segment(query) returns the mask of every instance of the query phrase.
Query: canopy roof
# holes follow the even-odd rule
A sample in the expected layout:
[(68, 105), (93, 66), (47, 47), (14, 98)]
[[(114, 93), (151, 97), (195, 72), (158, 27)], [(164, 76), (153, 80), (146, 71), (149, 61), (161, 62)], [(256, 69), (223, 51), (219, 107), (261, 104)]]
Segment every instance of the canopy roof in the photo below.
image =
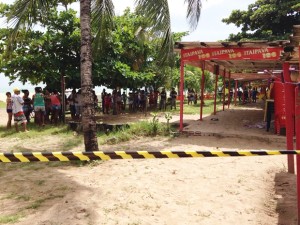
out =
[(230, 71), (231, 75), (231, 78), (241, 80), (253, 80), (266, 79), (273, 73), (280, 73), (282, 70), (284, 62), (288, 62), (298, 67), (299, 63), (299, 55), (300, 25), (295, 25), (293, 33), (289, 40), (279, 40), (270, 42), (264, 40), (236, 42), (175, 42), (175, 51), (180, 52), (181, 54), (181, 58), (184, 62), (186, 64), (197, 66), (201, 66), (204, 61), (205, 63), (205, 68), (213, 72), (214, 70), (214, 66), (218, 66), (220, 70)]

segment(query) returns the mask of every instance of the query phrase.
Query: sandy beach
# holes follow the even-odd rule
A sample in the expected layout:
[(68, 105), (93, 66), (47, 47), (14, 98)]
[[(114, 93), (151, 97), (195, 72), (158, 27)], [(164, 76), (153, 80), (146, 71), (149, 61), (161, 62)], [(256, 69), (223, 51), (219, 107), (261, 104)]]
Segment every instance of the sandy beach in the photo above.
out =
[[(229, 157), (207, 158), (132, 160), (114, 160), (102, 162), (96, 162), (90, 166), (74, 167), (70, 166), (48, 167), (44, 164), (40, 166), (38, 170), (30, 170), (18, 167), (12, 171), (2, 164), (0, 185), (2, 189), (0, 196), (0, 215), (9, 215), (20, 212), (25, 213), (16, 224), (21, 225), (33, 224), (44, 225), (58, 224), (63, 225), (73, 224), (82, 225), (144, 224), (179, 225), (202, 225), (231, 224), (269, 225), (273, 224), (284, 225), (297, 224), (296, 203), (296, 182), (295, 175), (287, 173), (287, 161), (286, 156), (261, 156), (257, 157)], [(263, 111), (258, 107), (253, 106), (244, 109), (233, 108), (212, 116), (206, 116), (203, 121), (199, 121), (199, 116), (185, 116), (185, 134), (175, 138), (156, 137), (152, 138), (140, 138), (117, 145), (106, 145), (100, 146), (100, 150), (193, 150), (276, 149), (285, 149), (285, 138), (266, 131), (256, 125), (262, 123)], [(32, 208), (24, 210), (25, 196), (30, 196), (29, 201), (43, 201), (37, 209)], [(1, 144), (0, 151), (5, 151), (6, 147), (12, 144), (7, 138), (1, 136)], [(100, 116), (104, 121), (119, 122), (115, 116), (111, 118)], [(202, 136), (189, 136), (188, 133), (197, 129)], [(0, 111), (2, 124), (5, 123), (5, 111)], [(44, 145), (36, 143), (33, 148), (38, 151)], [(178, 116), (173, 116), (172, 123), (178, 123)], [(7, 198), (12, 193), (20, 198)], [(74, 150), (83, 150), (82, 146), (77, 146)], [(13, 139), (15, 143), (22, 140)], [(218, 117), (218, 121), (210, 120)]]

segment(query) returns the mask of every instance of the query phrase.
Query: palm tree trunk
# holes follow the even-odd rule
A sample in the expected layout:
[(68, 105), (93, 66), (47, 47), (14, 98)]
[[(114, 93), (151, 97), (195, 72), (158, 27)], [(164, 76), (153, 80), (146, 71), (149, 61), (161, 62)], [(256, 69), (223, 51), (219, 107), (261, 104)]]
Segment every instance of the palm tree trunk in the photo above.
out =
[(85, 151), (98, 151), (98, 146), (96, 132), (96, 124), (95, 113), (92, 89), (93, 89), (92, 78), (92, 62), (91, 39), (91, 0), (80, 0), (80, 13), (81, 35), (81, 58), (80, 56), (81, 64), (81, 88), (83, 103), (82, 121), (84, 137)]

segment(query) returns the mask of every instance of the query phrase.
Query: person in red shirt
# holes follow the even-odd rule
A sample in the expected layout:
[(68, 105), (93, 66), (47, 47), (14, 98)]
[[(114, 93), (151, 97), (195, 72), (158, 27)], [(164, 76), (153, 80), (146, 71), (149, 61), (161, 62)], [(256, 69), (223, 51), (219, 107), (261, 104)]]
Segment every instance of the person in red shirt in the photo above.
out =
[(111, 94), (107, 94), (104, 96), (104, 100), (105, 112), (107, 114), (109, 114), (109, 112), (111, 104)]
[(59, 113), (61, 109), (61, 100), (57, 90), (54, 90), (52, 94), (51, 93), (50, 97), (52, 108), (51, 122), (55, 121), (54, 122), (54, 124), (57, 124), (58, 123)]

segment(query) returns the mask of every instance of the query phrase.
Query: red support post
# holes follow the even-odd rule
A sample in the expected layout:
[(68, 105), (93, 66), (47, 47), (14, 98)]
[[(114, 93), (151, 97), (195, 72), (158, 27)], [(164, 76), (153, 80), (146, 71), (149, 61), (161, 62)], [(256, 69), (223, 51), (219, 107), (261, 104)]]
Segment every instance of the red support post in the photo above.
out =
[(204, 120), (203, 119), (203, 114), (204, 98), (204, 94), (205, 80), (205, 76), (204, 72), (205, 68), (205, 61), (202, 61), (201, 70), (202, 68), (202, 75), (201, 90), (200, 109), (200, 121)]
[(237, 103), (237, 101), (236, 103), (237, 99), (237, 93), (238, 89), (237, 91), (238, 85), (238, 80), (235, 80), (235, 90), (234, 94), (235, 92), (234, 97), (234, 103), (236, 107)]
[(184, 93), (183, 88), (184, 90), (184, 61), (182, 60), (182, 56), (181, 54), (181, 59), (180, 76), (180, 122), (179, 131), (182, 132), (183, 130), (183, 113)]
[[(300, 95), (299, 91), (300, 87), (298, 84), (298, 86), (295, 90), (295, 118), (296, 136), (296, 149), (299, 150), (300, 148)], [(298, 220), (298, 224), (300, 224), (300, 155), (298, 155), (296, 156), (297, 178), (297, 209), (298, 215), (297, 213)], [(299, 51), (299, 57), (300, 55), (300, 45), (298, 49)], [(299, 59), (299, 69), (300, 67), (300, 57)]]
[[(299, 88), (300, 88), (299, 86), (295, 88), (295, 118), (296, 136), (296, 149), (299, 150), (300, 148), (300, 97)], [(297, 155), (296, 157), (296, 161), (297, 167), (296, 165), (297, 171), (297, 207), (298, 225), (300, 222), (300, 155)]]
[(231, 71), (229, 71), (228, 74), (228, 110), (230, 108), (231, 98), (230, 92), (231, 88), (230, 80), (231, 76)]
[(223, 104), (223, 112), (225, 109), (225, 83), (226, 69), (224, 69), (223, 74), (223, 98), (222, 96)]
[(217, 96), (218, 92), (217, 94), (218, 88), (218, 84), (219, 70), (219, 66), (217, 65), (215, 65), (215, 72), (214, 70), (216, 77), (215, 83), (215, 87), (214, 102), (214, 115), (216, 115), (216, 106)]
[[(284, 82), (285, 102), (285, 107), (286, 127), (286, 142), (287, 150), (294, 150), (293, 141), (294, 132), (293, 105), (294, 105), (293, 96), (290, 89), (293, 88), (293, 84), (289, 83), (291, 82), (289, 67), (289, 63), (285, 62), (283, 65), (283, 73), (285, 84)], [(287, 156), (288, 166), (288, 171), (289, 173), (293, 173), (295, 172), (294, 165), (294, 155), (289, 155)]]

